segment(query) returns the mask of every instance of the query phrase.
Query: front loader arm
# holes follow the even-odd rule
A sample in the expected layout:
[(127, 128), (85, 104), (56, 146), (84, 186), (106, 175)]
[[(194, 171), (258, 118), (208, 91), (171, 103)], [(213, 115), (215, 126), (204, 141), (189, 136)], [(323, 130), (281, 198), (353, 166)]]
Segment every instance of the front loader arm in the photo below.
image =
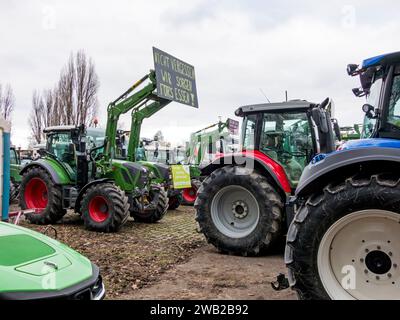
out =
[[(119, 117), (136, 107), (140, 108), (140, 106), (146, 103), (150, 99), (155, 96), (154, 92), (157, 88), (155, 75), (155, 71), (150, 71), (150, 73), (138, 81), (124, 93), (114, 101), (109, 104), (107, 111), (107, 122), (105, 136), (104, 155), (107, 162), (115, 156), (116, 142), (117, 129)], [(150, 83), (134, 94), (130, 95), (137, 87), (144, 83), (148, 79), (150, 79)]]
[(164, 107), (172, 101), (165, 99), (157, 97), (153, 97), (155, 101), (148, 105), (142, 105), (132, 110), (131, 117), (132, 118), (131, 123), (131, 129), (129, 138), (128, 151), (128, 161), (136, 161), (136, 151), (139, 146), (140, 136), (141, 127), (143, 120), (150, 117), (159, 111)]

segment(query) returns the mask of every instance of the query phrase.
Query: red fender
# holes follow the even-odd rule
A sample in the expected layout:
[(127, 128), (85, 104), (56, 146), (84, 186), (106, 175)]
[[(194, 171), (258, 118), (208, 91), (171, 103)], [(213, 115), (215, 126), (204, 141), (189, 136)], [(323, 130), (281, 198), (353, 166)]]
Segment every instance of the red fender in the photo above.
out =
[(241, 152), (232, 154), (217, 154), (217, 159), (225, 157), (245, 157), (253, 159), (258, 161), (264, 165), (270, 172), (274, 174), (277, 180), (281, 186), (285, 193), (291, 193), (291, 187), (285, 171), (283, 167), (278, 163), (263, 153), (257, 150), (246, 150)]

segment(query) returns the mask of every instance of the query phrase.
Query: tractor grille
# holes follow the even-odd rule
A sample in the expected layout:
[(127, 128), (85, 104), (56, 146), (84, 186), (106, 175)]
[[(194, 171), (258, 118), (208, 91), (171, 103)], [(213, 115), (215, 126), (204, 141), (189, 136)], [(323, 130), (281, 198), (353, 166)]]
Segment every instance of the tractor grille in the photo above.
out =
[(104, 287), (101, 276), (99, 276), (95, 283), (91, 286), (79, 291), (79, 292), (72, 294), (69, 300), (99, 300), (103, 298), (104, 296)]

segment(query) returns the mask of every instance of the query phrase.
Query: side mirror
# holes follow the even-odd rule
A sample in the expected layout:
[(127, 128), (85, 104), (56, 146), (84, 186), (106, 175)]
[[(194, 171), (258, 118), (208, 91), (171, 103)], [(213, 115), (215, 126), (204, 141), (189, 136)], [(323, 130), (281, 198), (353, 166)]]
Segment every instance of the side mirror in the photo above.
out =
[(366, 95), (368, 93), (361, 88), (353, 88), (352, 90), (353, 94), (357, 97), (362, 97)]
[(357, 74), (358, 65), (356, 64), (348, 64), (347, 67), (347, 71), (348, 75), (353, 76)]

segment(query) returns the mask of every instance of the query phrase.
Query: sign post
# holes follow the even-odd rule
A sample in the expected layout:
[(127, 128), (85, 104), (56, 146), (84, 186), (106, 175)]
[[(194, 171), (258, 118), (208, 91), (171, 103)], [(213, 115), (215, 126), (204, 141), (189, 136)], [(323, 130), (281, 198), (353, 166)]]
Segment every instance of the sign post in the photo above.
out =
[(238, 121), (228, 118), (228, 131), (233, 135), (238, 135), (239, 131), (239, 121)]
[(157, 82), (157, 94), (159, 97), (187, 105), (198, 108), (198, 101), (195, 77), (195, 71), (193, 66), (174, 57), (154, 47), (153, 48), (153, 52), (154, 64)]

